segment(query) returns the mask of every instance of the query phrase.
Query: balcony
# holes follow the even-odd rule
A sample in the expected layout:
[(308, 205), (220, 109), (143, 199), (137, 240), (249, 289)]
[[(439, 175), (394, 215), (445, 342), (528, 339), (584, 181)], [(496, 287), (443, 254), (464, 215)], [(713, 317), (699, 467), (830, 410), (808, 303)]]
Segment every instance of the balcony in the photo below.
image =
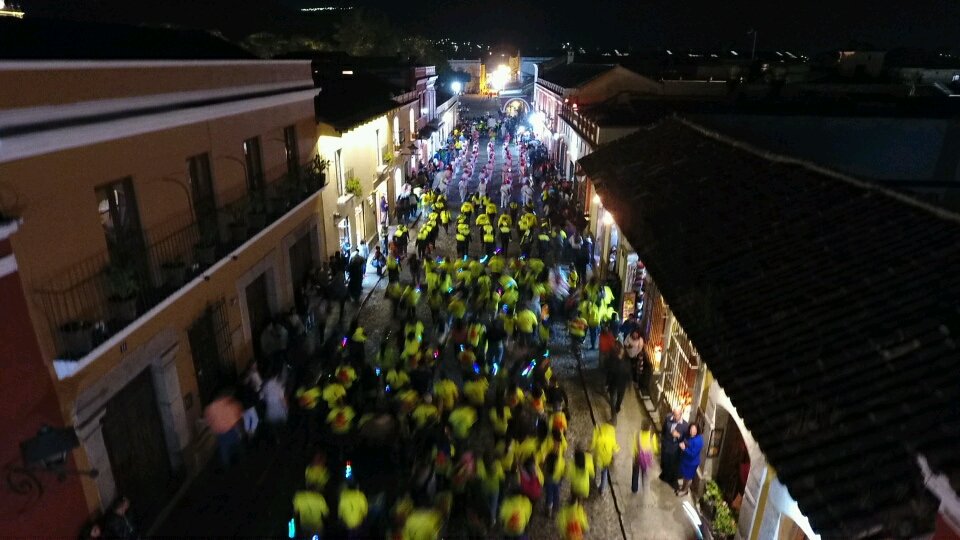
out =
[(45, 315), (55, 343), (57, 361), (72, 361), (80, 359), (176, 292), (257, 234), (285, 216), (294, 208), (325, 187), (325, 176), (310, 171), (300, 178), (285, 177), (267, 184), (263, 190), (246, 194), (211, 212), (199, 212), (196, 220), (191, 212), (174, 218), (157, 227), (143, 231), (145, 247), (138, 255), (126, 258), (127, 264), (115, 265), (108, 249), (71, 265), (68, 269), (41, 282), (34, 292), (37, 304)]
[(589, 142), (595, 147), (598, 143), (599, 130), (597, 125), (577, 110), (569, 106), (565, 105), (560, 109), (559, 118), (563, 120), (575, 130), (585, 140)]

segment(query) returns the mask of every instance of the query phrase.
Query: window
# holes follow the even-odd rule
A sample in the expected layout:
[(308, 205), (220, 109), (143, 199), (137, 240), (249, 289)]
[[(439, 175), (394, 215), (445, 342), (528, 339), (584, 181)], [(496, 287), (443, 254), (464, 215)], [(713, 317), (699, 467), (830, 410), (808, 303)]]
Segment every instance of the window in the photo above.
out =
[(194, 217), (198, 226), (201, 238), (219, 238), (218, 230), (215, 197), (210, 166), (209, 154), (205, 153), (188, 158), (188, 180), (190, 184)]
[(284, 144), (288, 175), (292, 178), (299, 178), (300, 172), (300, 160), (297, 135), (295, 126), (292, 125), (284, 128)]
[(98, 210), (102, 227), (107, 240), (112, 262), (119, 263), (136, 260), (144, 256), (146, 250), (144, 244), (132, 180), (128, 178), (99, 187), (95, 190), (98, 201)]
[(259, 137), (254, 137), (243, 141), (243, 147), (248, 189), (250, 192), (260, 191), (264, 185), (264, 179), (262, 158)]
[(375, 133), (375, 149), (377, 160), (377, 166), (383, 163), (383, 158), (382, 149), (380, 145), (380, 130), (376, 128)]
[(415, 113), (412, 107), (409, 111), (409, 125), (411, 137), (413, 137), (416, 132), (415, 119)]
[(398, 147), (404, 142), (402, 136), (402, 132), (400, 128), (400, 123), (399, 118), (395, 116), (393, 119), (393, 126), (394, 146)]
[(336, 171), (337, 189), (338, 195), (346, 195), (346, 180), (343, 167), (341, 149), (336, 149), (334, 164)]

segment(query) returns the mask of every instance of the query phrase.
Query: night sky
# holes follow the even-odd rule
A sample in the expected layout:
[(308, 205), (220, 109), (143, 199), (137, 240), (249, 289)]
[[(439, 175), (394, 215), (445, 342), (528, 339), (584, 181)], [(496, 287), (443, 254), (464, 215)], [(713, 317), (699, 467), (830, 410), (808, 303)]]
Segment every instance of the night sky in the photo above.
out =
[(28, 14), (53, 14), (99, 20), (217, 26), (229, 34), (244, 33), (271, 19), (287, 18), (280, 4), (290, 8), (339, 5), (374, 7), (388, 13), (396, 26), (432, 37), (482, 40), (497, 45), (558, 47), (564, 40), (586, 46), (681, 47), (749, 47), (751, 38), (746, 34), (751, 27), (759, 31), (759, 49), (791, 49), (809, 53), (859, 43), (887, 49), (901, 46), (960, 49), (960, 0), (921, 0), (895, 2), (896, 10), (874, 0), (860, 0), (772, 2), (768, 0), (589, 0), (585, 1), (563, 0), (416, 1), (370, 0), (61, 0), (21, 0)]

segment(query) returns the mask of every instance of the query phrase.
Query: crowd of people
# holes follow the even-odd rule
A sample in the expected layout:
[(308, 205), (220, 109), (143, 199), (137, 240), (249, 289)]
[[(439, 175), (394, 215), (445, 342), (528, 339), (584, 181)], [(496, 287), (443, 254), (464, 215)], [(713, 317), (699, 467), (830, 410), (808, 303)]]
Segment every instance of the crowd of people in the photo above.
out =
[[(208, 407), (208, 420), (225, 426), (217, 434), (223, 467), (232, 466), (244, 437), (277, 443), (285, 433), (298, 432), (312, 457), (305, 470), (301, 488), (294, 493), (291, 533), (298, 537), (397, 538), (412, 540), (439, 538), (452, 525), (458, 534), (525, 538), (535, 511), (551, 516), (562, 539), (582, 538), (590, 526), (584, 501), (609, 485), (610, 467), (618, 453), (616, 419), (629, 381), (639, 382), (650, 369), (643, 363), (641, 330), (636, 315), (621, 323), (617, 312), (619, 287), (592, 274), (593, 243), (585, 223), (573, 207), (571, 184), (561, 179), (536, 142), (512, 142), (511, 131), (490, 129), (487, 121), (463, 123), (452, 135), (447, 150), (424, 169), (424, 183), (386, 244), (348, 258), (337, 252), (330, 263), (312, 273), (298, 292), (296, 309), (272, 321), (259, 336), (260, 361), (253, 365), (239, 396), (222, 396), (221, 407)], [(583, 347), (596, 349), (606, 375), (612, 416), (594, 429), (591, 440), (568, 444), (569, 405), (566, 393), (552, 369), (551, 350), (572, 350), (580, 362)], [(680, 422), (679, 415), (658, 434), (648, 421), (633, 436), (633, 492), (645, 488), (655, 454), (661, 453), (662, 477), (680, 492), (689, 488), (690, 455), (700, 456), (696, 428)], [(359, 306), (362, 279), (368, 262), (388, 277), (384, 293), (391, 307), (390, 323), (373, 344), (357, 318), (346, 318), (348, 300)], [(488, 159), (478, 161), (483, 141)], [(499, 194), (487, 187), (499, 179)], [(408, 224), (417, 215), (418, 227)]]

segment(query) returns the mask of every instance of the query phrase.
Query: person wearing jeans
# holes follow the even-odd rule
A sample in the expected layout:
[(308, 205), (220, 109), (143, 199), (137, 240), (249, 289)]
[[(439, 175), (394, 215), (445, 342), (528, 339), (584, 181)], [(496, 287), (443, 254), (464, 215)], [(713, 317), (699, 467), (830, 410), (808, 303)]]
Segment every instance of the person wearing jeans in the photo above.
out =
[(559, 453), (555, 451), (548, 454), (545, 459), (543, 471), (545, 480), (546, 510), (548, 516), (552, 516), (554, 511), (560, 509), (560, 498), (561, 486), (565, 471), (565, 461), (561, 458)]

